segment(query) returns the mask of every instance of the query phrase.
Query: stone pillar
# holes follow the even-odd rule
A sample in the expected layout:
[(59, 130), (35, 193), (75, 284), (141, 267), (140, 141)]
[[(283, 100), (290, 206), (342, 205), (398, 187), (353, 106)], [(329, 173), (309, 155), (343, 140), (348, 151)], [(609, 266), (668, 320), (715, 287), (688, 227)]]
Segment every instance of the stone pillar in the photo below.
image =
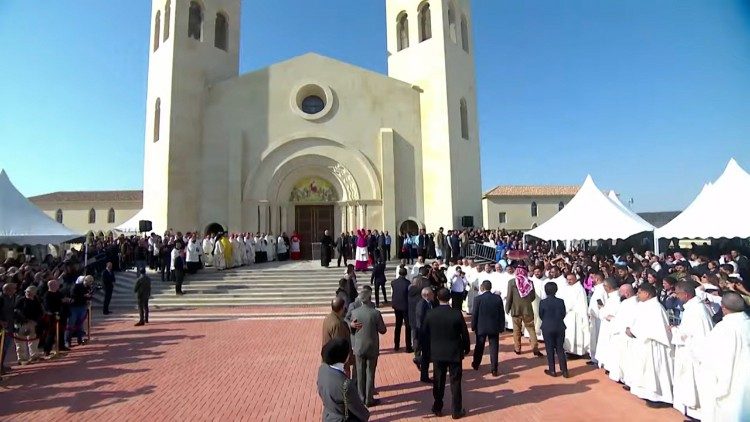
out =
[(381, 229), (390, 231), (396, 233), (396, 203), (397, 199), (396, 192), (396, 173), (397, 169), (395, 163), (394, 131), (391, 129), (381, 129), (380, 133), (381, 153), (381, 164), (383, 181), (382, 202), (382, 212)]
[(259, 232), (263, 233), (267, 232), (268, 220), (268, 202), (262, 201), (258, 204), (260, 208), (260, 222), (259, 226), (260, 228)]
[(288, 235), (291, 235), (292, 228), (289, 227), (289, 222), (288, 215), (290, 206), (286, 205), (282, 205), (284, 206), (281, 206), (281, 231), (283, 232), (287, 232)]
[(340, 214), (340, 220), (341, 224), (339, 233), (340, 232), (347, 231), (347, 226), (348, 214), (347, 210), (348, 206), (344, 203), (340, 203), (338, 207)]
[(349, 223), (348, 227), (349, 231), (358, 229), (358, 226), (356, 214), (356, 205), (351, 204), (347, 207), (348, 209)]
[(368, 224), (367, 215), (367, 204), (363, 204), (362, 207), (362, 227), (366, 227), (369, 228)]

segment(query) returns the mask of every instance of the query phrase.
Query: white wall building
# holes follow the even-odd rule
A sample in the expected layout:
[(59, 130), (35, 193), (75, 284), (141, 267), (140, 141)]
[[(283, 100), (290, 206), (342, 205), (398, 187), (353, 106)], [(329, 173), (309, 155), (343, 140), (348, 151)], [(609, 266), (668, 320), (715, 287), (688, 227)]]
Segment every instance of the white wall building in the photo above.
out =
[(387, 20), (388, 76), (311, 53), (239, 76), (240, 0), (153, 0), (148, 82), (145, 148), (144, 215), (154, 222), (154, 230), (198, 230), (215, 221), (234, 231), (299, 232), (306, 241), (316, 240), (325, 228), (337, 232), (362, 227), (398, 231), (401, 226), (458, 227), (463, 216), (473, 216), (476, 226), (482, 220), (475, 76), (469, 0), (384, 0)]

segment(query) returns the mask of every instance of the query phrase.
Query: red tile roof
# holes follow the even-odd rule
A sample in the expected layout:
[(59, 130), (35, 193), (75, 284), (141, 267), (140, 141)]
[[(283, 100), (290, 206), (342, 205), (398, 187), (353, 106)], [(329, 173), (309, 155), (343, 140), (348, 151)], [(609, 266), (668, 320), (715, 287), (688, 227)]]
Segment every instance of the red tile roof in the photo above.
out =
[(579, 186), (561, 185), (499, 185), (484, 194), (484, 197), (513, 196), (574, 196), (580, 187)]
[(130, 201), (134, 202), (143, 200), (143, 191), (139, 190), (123, 190), (121, 191), (78, 191), (56, 192), (30, 197), (28, 199), (34, 203), (49, 202), (123, 202)]

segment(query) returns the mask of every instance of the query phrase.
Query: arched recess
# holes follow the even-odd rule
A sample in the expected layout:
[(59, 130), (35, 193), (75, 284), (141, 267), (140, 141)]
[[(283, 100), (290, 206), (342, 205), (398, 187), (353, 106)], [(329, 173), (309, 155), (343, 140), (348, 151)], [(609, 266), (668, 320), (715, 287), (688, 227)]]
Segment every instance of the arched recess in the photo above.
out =
[(302, 157), (323, 157), (330, 160), (326, 163), (339, 163), (346, 168), (355, 182), (361, 199), (366, 200), (380, 200), (382, 191), (378, 173), (365, 156), (361, 152), (347, 148), (342, 144), (329, 139), (321, 138), (300, 138), (290, 140), (270, 146), (262, 155), (260, 162), (247, 176), (244, 183), (242, 200), (270, 200), (269, 193), (273, 189), (269, 184), (284, 167), (295, 162)]
[(340, 164), (327, 157), (316, 155), (305, 155), (284, 163), (282, 167), (278, 169), (268, 184), (266, 195), (270, 202), (282, 203), (289, 202), (292, 189), (301, 179), (308, 177), (316, 177), (330, 182), (336, 192), (336, 201), (349, 201), (358, 199), (359, 191), (355, 180), (343, 181), (334, 175), (330, 167)]

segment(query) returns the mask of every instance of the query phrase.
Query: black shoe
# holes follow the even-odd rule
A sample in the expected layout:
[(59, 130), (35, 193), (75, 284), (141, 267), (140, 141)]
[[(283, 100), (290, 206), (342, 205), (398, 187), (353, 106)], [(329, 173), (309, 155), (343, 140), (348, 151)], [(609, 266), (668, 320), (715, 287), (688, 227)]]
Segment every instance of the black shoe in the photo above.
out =
[(433, 379), (429, 378), (422, 378), (421, 377), (420, 382), (428, 384), (433, 384)]
[(432, 408), (431, 411), (436, 417), (441, 417), (442, 415), (442, 409), (438, 409)]
[(597, 364), (597, 363), (591, 360), (590, 360), (586, 362), (586, 364), (592, 366), (596, 366)]
[(380, 400), (378, 399), (374, 399), (365, 405), (368, 407), (372, 407), (380, 405)]
[(632, 389), (629, 386), (625, 385), (624, 384), (622, 388), (626, 391), (630, 391)]
[(570, 378), (570, 375), (568, 371), (564, 371), (562, 374), (563, 377), (566, 378)]
[(491, 375), (494, 377), (498, 377), (499, 375), (499, 373), (497, 369), (491, 371)]
[(406, 353), (414, 353), (414, 352), (413, 348), (406, 348)]
[(467, 415), (465, 414), (467, 413), (465, 409), (462, 409), (456, 413), (453, 413), (452, 418), (453, 419), (460, 419)]
[(646, 400), (646, 405), (650, 408), (663, 408), (672, 407), (670, 404), (661, 402)]
[(521, 355), (521, 351), (519, 350), (514, 350), (514, 353), (517, 355)]
[(538, 350), (534, 350), (533, 352), (534, 356), (539, 357), (544, 357), (544, 355)]
[(479, 364), (477, 363), (472, 362), (471, 366), (474, 370), (478, 370), (479, 368)]
[(60, 347), (58, 350), (62, 352), (66, 352), (70, 351), (70, 348), (66, 347)]
[(395, 346), (394, 349), (395, 352), (399, 352), (400, 350), (400, 346)]
[(103, 315), (108, 315), (112, 312), (107, 311), (103, 311)]
[(136, 323), (135, 326), (142, 326), (146, 324), (142, 321), (140, 321)]
[(556, 372), (545, 369), (544, 372), (547, 375), (552, 377), (556, 377), (559, 375)]

